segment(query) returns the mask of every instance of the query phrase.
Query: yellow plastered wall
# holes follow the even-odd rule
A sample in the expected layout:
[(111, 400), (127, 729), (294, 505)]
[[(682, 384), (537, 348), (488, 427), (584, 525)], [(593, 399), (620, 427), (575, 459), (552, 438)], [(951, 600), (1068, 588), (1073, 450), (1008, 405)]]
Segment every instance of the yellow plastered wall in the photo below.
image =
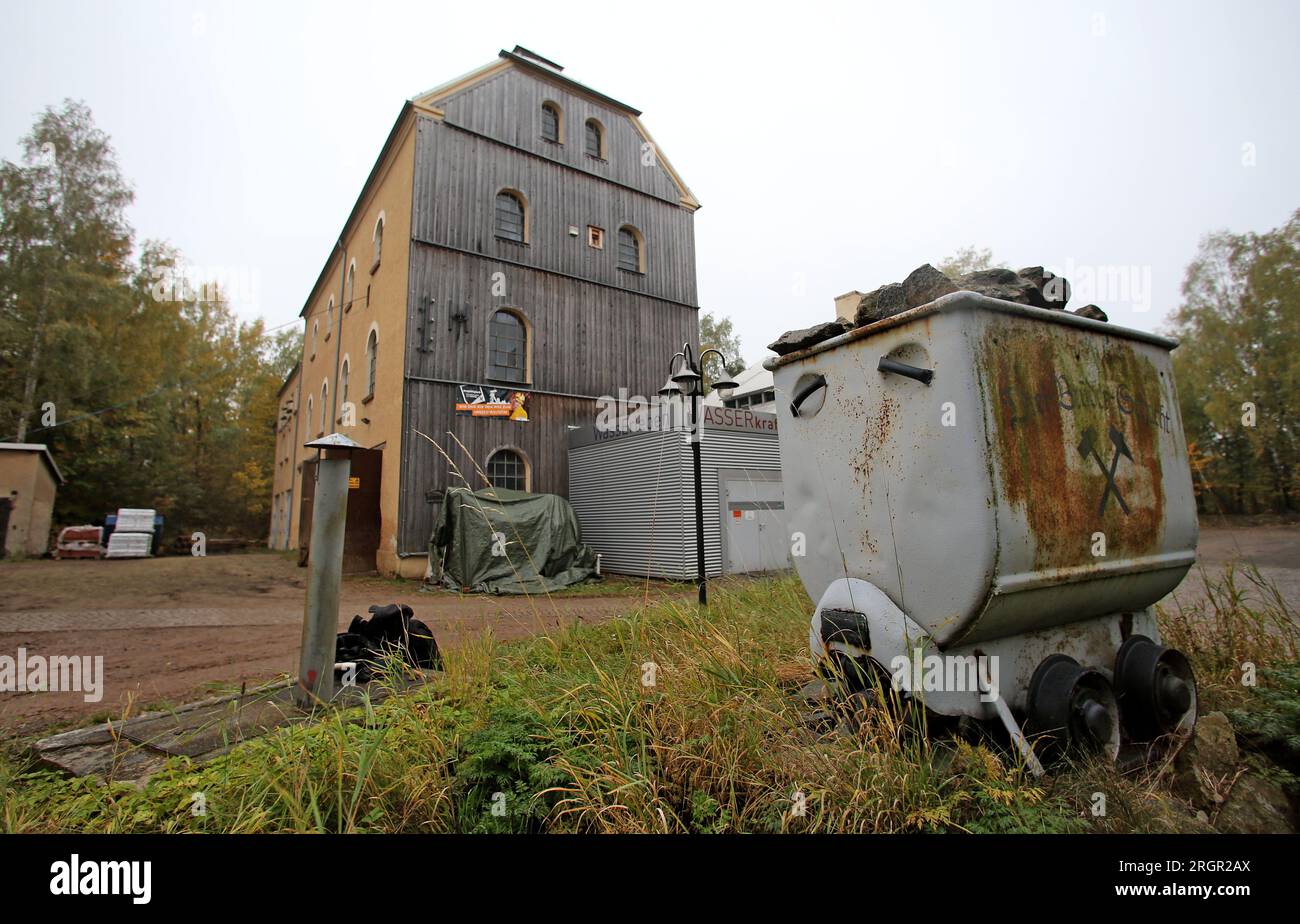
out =
[[(302, 492), (312, 487), (302, 485), (300, 468), (304, 459), (315, 457), (301, 446), (323, 433), (340, 432), (366, 448), (383, 448), (380, 506), (381, 530), (376, 566), (384, 574), (396, 574), (398, 567), (396, 528), (400, 466), (404, 356), (414, 158), (415, 116), (409, 112), (397, 139), (360, 205), (355, 222), (344, 232), (344, 255), (335, 249), (318, 290), (314, 293), (305, 323), (301, 374), (301, 396), (297, 398), (294, 430), (300, 451), (293, 469), (294, 488), (289, 547), (298, 547)], [(338, 420), (344, 413), (340, 395), (332, 422), (328, 419), (344, 358), (350, 363), (349, 401), (355, 405), (355, 425), (347, 426)], [(366, 344), (371, 329), (377, 330), (378, 354), (374, 394), (366, 401), (368, 378)], [(373, 232), (381, 214), (385, 220), (380, 264), (373, 268)], [(345, 303), (346, 269), (356, 262), (355, 292), (350, 307)], [(329, 391), (322, 419), (322, 384), (327, 380)], [(328, 307), (332, 299), (334, 310), (327, 329)], [(311, 401), (310, 430), (307, 417), (308, 397)], [(319, 325), (313, 344), (312, 325)]]

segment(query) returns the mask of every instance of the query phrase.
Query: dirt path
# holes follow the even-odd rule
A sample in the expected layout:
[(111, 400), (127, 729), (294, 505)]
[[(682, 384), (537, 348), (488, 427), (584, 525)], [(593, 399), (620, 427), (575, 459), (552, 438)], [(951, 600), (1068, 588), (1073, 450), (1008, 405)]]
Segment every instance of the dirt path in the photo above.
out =
[[(0, 693), (0, 729), (14, 735), (95, 715), (121, 715), (128, 706), (136, 713), (144, 704), (179, 703), (207, 695), (217, 688), (257, 683), (295, 670), (299, 646), (306, 571), (277, 553), (202, 557), (168, 557), (148, 560), (7, 562), (0, 565), (0, 653), (14, 658), (21, 647), (30, 655), (86, 655), (104, 657), (104, 692), (100, 701), (87, 703), (82, 693)], [(432, 628), (441, 646), (450, 649), (490, 628), (497, 638), (519, 638), (575, 621), (598, 622), (637, 608), (643, 600), (629, 581), (627, 594), (587, 596), (557, 595), (549, 599), (419, 592), (417, 583), (359, 577), (344, 581), (340, 629), (373, 603), (407, 603)], [(664, 592), (663, 585), (653, 585), (655, 597)]]
[[(1175, 600), (1185, 606), (1206, 599), (1204, 577), (1216, 582), (1221, 580), (1225, 566), (1231, 563), (1239, 565), (1254, 565), (1266, 581), (1276, 586), (1293, 611), (1300, 612), (1300, 525), (1226, 528), (1202, 526), (1197, 551), (1197, 564), (1165, 603), (1172, 604)], [(1246, 591), (1247, 600), (1258, 595), (1254, 587), (1242, 574), (1237, 577), (1237, 586)]]

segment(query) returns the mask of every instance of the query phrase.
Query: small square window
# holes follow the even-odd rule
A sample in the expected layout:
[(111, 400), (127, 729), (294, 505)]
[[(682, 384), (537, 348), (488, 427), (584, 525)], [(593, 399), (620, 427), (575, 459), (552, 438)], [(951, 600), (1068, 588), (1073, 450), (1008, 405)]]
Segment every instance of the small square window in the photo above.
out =
[(597, 249), (603, 249), (605, 233), (603, 229), (593, 226), (588, 226), (588, 242), (590, 247)]

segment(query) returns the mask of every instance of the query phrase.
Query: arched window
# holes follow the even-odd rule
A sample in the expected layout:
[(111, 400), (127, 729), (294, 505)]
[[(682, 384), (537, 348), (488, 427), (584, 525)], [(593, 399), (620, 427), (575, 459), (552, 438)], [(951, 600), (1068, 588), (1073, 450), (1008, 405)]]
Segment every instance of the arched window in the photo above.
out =
[(323, 380), (320, 394), (321, 408), (321, 433), (323, 434), (325, 430), (330, 429), (329, 422), (330, 407), (328, 397), (329, 391), (328, 380)]
[(524, 459), (520, 454), (510, 449), (499, 449), (488, 458), (486, 470), (487, 478), (495, 488), (522, 491), (528, 491), (528, 468)]
[(333, 296), (331, 296), (328, 302), (325, 318), (325, 329), (324, 340), (329, 341), (333, 328), (333, 314), (335, 305)]
[(313, 410), (313, 400), (311, 395), (308, 395), (305, 408), (305, 423), (304, 432), (309, 440), (311, 437)]
[(356, 268), (354, 259), (351, 264), (348, 271), (345, 294), (345, 301), (344, 308), (349, 311), (352, 306), (355, 295), (355, 286)]
[(645, 268), (643, 239), (639, 230), (629, 225), (621, 226), (618, 233), (618, 268), (632, 272), (643, 273)]
[(369, 334), (366, 347), (366, 351), (368, 371), (368, 384), (367, 397), (373, 397), (375, 390), (377, 367), (377, 330), (372, 329)]
[(562, 123), (561, 112), (557, 104), (548, 101), (542, 105), (542, 129), (541, 136), (544, 141), (555, 143), (562, 143)]
[(585, 151), (588, 156), (598, 159), (605, 159), (604, 128), (597, 119), (588, 119), (585, 124)]
[(512, 190), (502, 190), (497, 194), (495, 204), (495, 233), (498, 238), (522, 243), (527, 241), (526, 205), (522, 195)]
[(350, 360), (345, 357), (341, 365), (339, 392), (340, 406), (346, 414), (346, 405), (349, 399), (350, 369)]
[(528, 381), (528, 332), (524, 321), (512, 311), (498, 310), (491, 316), (489, 334), (489, 348), (488, 377), (494, 380), (519, 383)]
[(371, 272), (373, 273), (380, 263), (382, 251), (383, 237), (385, 220), (382, 214), (377, 220), (373, 235), (373, 261)]
[(310, 347), (309, 357), (314, 357), (316, 352), (316, 347), (319, 325), (319, 320), (314, 320), (311, 328)]

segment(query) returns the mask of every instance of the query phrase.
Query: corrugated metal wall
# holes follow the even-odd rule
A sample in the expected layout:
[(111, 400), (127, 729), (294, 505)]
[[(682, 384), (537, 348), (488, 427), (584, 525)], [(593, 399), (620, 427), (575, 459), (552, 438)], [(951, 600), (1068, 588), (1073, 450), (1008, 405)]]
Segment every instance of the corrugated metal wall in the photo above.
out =
[[(696, 553), (693, 461), (690, 445), (684, 432), (672, 431), (628, 435), (569, 449), (569, 498), (579, 519), (584, 541), (601, 554), (603, 571), (687, 580), (696, 577)], [(779, 444), (776, 435), (706, 428), (701, 456), (704, 520), (706, 573), (712, 577), (722, 573), (721, 528), (719, 469), (780, 470)]]
[(682, 491), (689, 459), (682, 432), (669, 431), (630, 435), (569, 450), (569, 499), (578, 517), (584, 541), (602, 555), (602, 569), (615, 573), (660, 576), (684, 579), (694, 575), (694, 542), (687, 547), (682, 542), (688, 528), (693, 537), (693, 505)]

